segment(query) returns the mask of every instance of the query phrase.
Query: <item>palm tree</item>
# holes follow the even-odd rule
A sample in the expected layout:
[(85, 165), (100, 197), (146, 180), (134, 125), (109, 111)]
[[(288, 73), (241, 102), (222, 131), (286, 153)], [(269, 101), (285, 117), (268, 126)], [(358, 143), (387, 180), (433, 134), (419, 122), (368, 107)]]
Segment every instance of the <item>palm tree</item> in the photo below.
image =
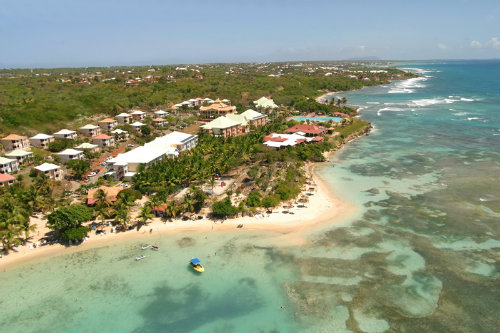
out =
[(174, 202), (176, 201), (172, 201), (168, 202), (165, 208), (165, 211), (167, 215), (173, 218), (175, 218), (178, 212), (178, 208), (176, 203)]
[(186, 210), (184, 211), (192, 212), (190, 213), (194, 212), (194, 199), (190, 193), (186, 193), (186, 194), (183, 198), (183, 208)]
[(141, 210), (138, 216), (141, 220), (142, 218), (142, 224), (145, 224), (147, 220), (155, 216), (154, 215), (152, 212), (151, 204), (147, 203), (141, 208)]
[(347, 98), (346, 97), (342, 97), (341, 102), (344, 106), (347, 104)]

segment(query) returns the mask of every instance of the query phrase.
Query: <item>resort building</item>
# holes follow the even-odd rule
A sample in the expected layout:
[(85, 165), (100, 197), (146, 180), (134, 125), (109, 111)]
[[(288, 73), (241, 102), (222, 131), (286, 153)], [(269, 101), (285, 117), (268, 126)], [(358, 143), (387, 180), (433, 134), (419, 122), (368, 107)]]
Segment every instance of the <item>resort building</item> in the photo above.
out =
[(265, 97), (262, 97), (257, 100), (253, 102), (257, 108), (268, 109), (273, 109), (278, 108), (278, 105), (275, 104), (273, 100)]
[(37, 147), (43, 149), (48, 149), (49, 144), (54, 141), (54, 136), (45, 134), (44, 133), (40, 133), (30, 138), (29, 139), (30, 142), (32, 146)]
[(68, 139), (75, 140), (77, 137), (77, 135), (75, 131), (70, 130), (66, 129), (63, 129), (53, 134), (55, 138)]
[(154, 126), (163, 127), (168, 124), (168, 121), (166, 119), (162, 118), (156, 118), (152, 120), (152, 123)]
[(240, 114), (228, 114), (225, 116), (220, 117), (206, 124), (201, 126), (204, 131), (215, 136), (220, 136), (225, 138), (240, 135), (246, 133), (250, 130), (250, 126), (254, 126), (258, 127), (267, 124), (267, 115), (262, 114), (253, 110), (248, 110)]
[(287, 133), (297, 133), (301, 134), (302, 133), (306, 135), (304, 136), (311, 137), (323, 135), (329, 130), (326, 128), (321, 126), (304, 124), (297, 124), (290, 128), (285, 131)]
[(323, 141), (323, 137), (317, 136), (312, 138), (299, 134), (282, 134), (272, 133), (264, 137), (264, 145), (278, 149), (298, 145), (298, 144), (319, 142)]
[(11, 159), (3, 157), (0, 157), (0, 173), (10, 173), (15, 171), (19, 169), (19, 167), (18, 163), (16, 159)]
[(15, 180), (15, 179), (12, 175), (6, 174), (0, 174), (0, 186), (9, 186), (13, 184)]
[(197, 136), (179, 132), (173, 132), (162, 137), (159, 137), (143, 146), (134, 149), (122, 154), (108, 161), (111, 166), (111, 170), (114, 174), (114, 179), (123, 179), (130, 180), (138, 171), (140, 165), (148, 167), (165, 158), (173, 158), (178, 156), (181, 152), (194, 148), (197, 144), (198, 140)]
[(240, 135), (244, 133), (244, 131), (240, 121), (236, 121), (225, 117), (219, 117), (214, 120), (204, 125), (200, 126), (205, 132), (213, 135), (226, 138)]
[(146, 112), (145, 112), (138, 110), (133, 110), (130, 114), (134, 120), (141, 120), (145, 118)]
[(114, 145), (115, 139), (114, 141), (114, 136), (110, 136), (105, 134), (100, 134), (100, 135), (93, 137), (92, 138), (93, 143), (99, 145), (99, 147), (106, 147)]
[[(145, 144), (146, 147), (151, 147), (155, 148), (164, 149), (172, 148), (176, 149), (179, 154), (187, 150), (191, 150), (193, 148), (197, 146), (198, 140), (198, 136), (176, 131), (175, 131), (164, 136), (156, 138), (156, 139), (150, 142)], [(179, 155), (174, 153), (173, 153), (173, 155)]]
[(122, 113), (116, 116), (116, 117), (119, 124), (130, 124), (131, 122), (132, 116), (130, 114), (124, 113)]
[(200, 117), (203, 119), (211, 119), (229, 114), (236, 113), (236, 106), (227, 105), (217, 100), (216, 102), (210, 105), (206, 106), (201, 106), (199, 112), (200, 110)]
[(101, 128), (98, 126), (91, 124), (89, 124), (84, 126), (79, 129), (82, 135), (89, 137), (97, 136), (97, 135), (101, 134)]
[(98, 122), (98, 124), (102, 130), (107, 131), (111, 130), (119, 123), (115, 120), (110, 118), (106, 118)]
[(74, 147), (77, 149), (83, 150), (84, 151), (88, 151), (91, 153), (93, 153), (98, 152), (100, 148), (99, 147), (97, 144), (86, 143), (82, 143), (81, 145)]
[(110, 202), (113, 202), (117, 200), (117, 196), (124, 188), (120, 186), (106, 187), (108, 186), (100, 186), (99, 188), (95, 188), (88, 191), (87, 198), (87, 205), (93, 205), (99, 201), (100, 199), (95, 198), (96, 194), (99, 190), (103, 190), (106, 195), (106, 200)]
[(18, 164), (22, 164), (28, 161), (32, 161), (34, 157), (34, 156), (33, 152), (19, 149), (12, 151), (9, 153), (5, 154), (6, 157), (12, 159), (16, 159), (18, 163)]
[(133, 129), (140, 133), (141, 133), (141, 130), (142, 126), (145, 126), (145, 124), (138, 121), (135, 122), (129, 125), (133, 128)]
[(6, 151), (9, 151), (17, 149), (28, 149), (30, 148), (30, 144), (27, 137), (26, 136), (22, 136), (15, 134), (11, 134), (1, 139), (1, 142), (4, 147)]
[(63, 178), (63, 172), (60, 166), (49, 163), (43, 163), (43, 164), (36, 167), (35, 168), (37, 174), (43, 173), (47, 177), (51, 179), (58, 180), (62, 180)]
[(165, 118), (169, 113), (163, 110), (157, 110), (159, 111), (155, 111), (154, 113), (157, 118)]
[(65, 163), (70, 160), (77, 159), (82, 159), (85, 157), (84, 156), (83, 152), (78, 150), (72, 149), (66, 149), (63, 151), (56, 154), (60, 157), (62, 163)]
[(113, 134), (115, 138), (115, 140), (120, 140), (120, 141), (128, 139), (128, 135), (129, 136), (127, 131), (120, 129), (116, 129), (112, 131), (111, 130), (111, 134)]

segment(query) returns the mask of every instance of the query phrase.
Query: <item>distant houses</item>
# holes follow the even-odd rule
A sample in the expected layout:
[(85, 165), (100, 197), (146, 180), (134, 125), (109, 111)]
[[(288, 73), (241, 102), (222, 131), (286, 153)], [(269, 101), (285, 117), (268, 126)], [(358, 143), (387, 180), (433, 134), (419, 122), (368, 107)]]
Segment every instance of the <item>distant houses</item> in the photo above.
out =
[(117, 120), (119, 124), (130, 124), (132, 119), (132, 116), (129, 114), (125, 113), (121, 113), (115, 117)]
[(258, 108), (265, 109), (273, 109), (278, 108), (278, 105), (275, 104), (273, 100), (265, 97), (262, 97), (252, 103)]
[(98, 145), (98, 146), (102, 148), (103, 147), (113, 146), (115, 142), (114, 136), (110, 136), (105, 134), (100, 134), (100, 135), (92, 137), (92, 139), (93, 143)]
[(28, 139), (26, 136), (22, 136), (15, 134), (11, 134), (1, 139), (0, 140), (2, 144), (7, 151), (18, 149), (28, 149), (30, 148), (30, 144)]
[(211, 119), (217, 117), (222, 116), (233, 113), (236, 113), (236, 106), (233, 106), (225, 104), (218, 100), (216, 100), (213, 104), (206, 106), (201, 106), (199, 110), (201, 119)]
[(16, 159), (11, 159), (3, 157), (0, 157), (0, 173), (10, 173), (18, 170), (20, 168)]
[(58, 155), (61, 160), (62, 163), (65, 163), (70, 160), (77, 159), (82, 159), (85, 157), (84, 156), (83, 152), (78, 150), (72, 149), (66, 149), (56, 154)]
[(62, 180), (63, 178), (63, 172), (60, 166), (49, 163), (44, 163), (34, 168), (37, 174), (43, 174), (47, 177), (51, 179), (58, 180)]
[(77, 137), (76, 131), (65, 129), (63, 129), (53, 134), (54, 137), (57, 138), (75, 140)]
[(74, 148), (84, 151), (87, 151), (91, 153), (94, 153), (99, 151), (99, 146), (96, 144), (87, 143), (83, 143), (79, 145)]
[(145, 118), (146, 113), (142, 111), (138, 110), (134, 110), (129, 114), (131, 115), (133, 120), (141, 120)]
[(50, 143), (54, 141), (54, 136), (45, 134), (44, 133), (40, 133), (30, 138), (29, 139), (30, 142), (32, 146), (43, 149), (48, 149)]
[(98, 126), (91, 124), (89, 124), (84, 126), (79, 129), (82, 135), (89, 137), (93, 137), (101, 134), (101, 128)]
[(118, 123), (117, 120), (115, 120), (110, 118), (106, 118), (98, 122), (98, 124), (102, 130), (107, 131), (109, 131), (116, 127)]

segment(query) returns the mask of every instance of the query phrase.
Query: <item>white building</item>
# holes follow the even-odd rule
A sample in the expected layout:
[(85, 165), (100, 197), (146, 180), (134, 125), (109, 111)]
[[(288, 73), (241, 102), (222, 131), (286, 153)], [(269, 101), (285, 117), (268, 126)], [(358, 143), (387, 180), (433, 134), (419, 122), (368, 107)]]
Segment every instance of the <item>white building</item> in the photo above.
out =
[(28, 160), (33, 159), (34, 155), (33, 152), (20, 149), (17, 149), (5, 154), (6, 157), (12, 159), (16, 159), (19, 164), (21, 164)]
[(145, 126), (145, 124), (138, 121), (135, 122), (129, 125), (133, 128), (133, 129), (139, 132), (141, 132), (141, 127), (144, 126)]
[(91, 124), (89, 124), (84, 126), (79, 129), (82, 134), (82, 135), (90, 137), (96, 136), (101, 134), (101, 128), (98, 126)]
[(131, 122), (132, 116), (130, 114), (124, 113), (122, 113), (116, 116), (116, 117), (119, 124), (130, 124)]
[(60, 157), (62, 163), (65, 163), (70, 160), (75, 159), (82, 159), (85, 157), (84, 156), (83, 152), (78, 150), (72, 149), (66, 149), (63, 151), (56, 154)]
[(163, 110), (157, 110), (159, 111), (155, 111), (154, 113), (157, 118), (163, 118), (167, 115), (169, 114), (169, 113)]
[(146, 112), (145, 112), (138, 110), (133, 110), (130, 114), (134, 120), (141, 120), (145, 118)]
[(11, 159), (3, 157), (0, 157), (0, 173), (10, 173), (15, 171), (19, 169), (19, 167), (18, 163), (16, 159)]
[(50, 143), (54, 141), (54, 136), (45, 134), (44, 133), (41, 133), (29, 138), (31, 145), (42, 149), (47, 149)]
[(68, 139), (75, 140), (77, 137), (76, 131), (74, 131), (66, 129), (63, 129), (53, 134), (55, 138)]
[(60, 166), (49, 163), (43, 163), (43, 164), (36, 167), (35, 168), (37, 174), (43, 173), (44, 174), (50, 179), (61, 180), (63, 179), (63, 174), (62, 170)]

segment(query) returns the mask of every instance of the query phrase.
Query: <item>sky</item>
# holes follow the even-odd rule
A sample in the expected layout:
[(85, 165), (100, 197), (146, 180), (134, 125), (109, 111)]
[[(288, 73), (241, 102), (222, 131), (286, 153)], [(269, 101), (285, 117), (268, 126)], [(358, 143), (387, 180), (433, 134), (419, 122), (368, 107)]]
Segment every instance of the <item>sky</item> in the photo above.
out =
[(335, 60), (370, 57), (392, 60), (457, 59), (483, 59), (500, 58), (500, 2), (496, 0), (328, 0), (273, 0), (231, 0), (185, 0), (179, 1), (123, 0), (2, 0), (0, 6), (0, 68), (112, 66), (110, 65), (150, 65), (224, 62), (257, 62), (280, 61)]

